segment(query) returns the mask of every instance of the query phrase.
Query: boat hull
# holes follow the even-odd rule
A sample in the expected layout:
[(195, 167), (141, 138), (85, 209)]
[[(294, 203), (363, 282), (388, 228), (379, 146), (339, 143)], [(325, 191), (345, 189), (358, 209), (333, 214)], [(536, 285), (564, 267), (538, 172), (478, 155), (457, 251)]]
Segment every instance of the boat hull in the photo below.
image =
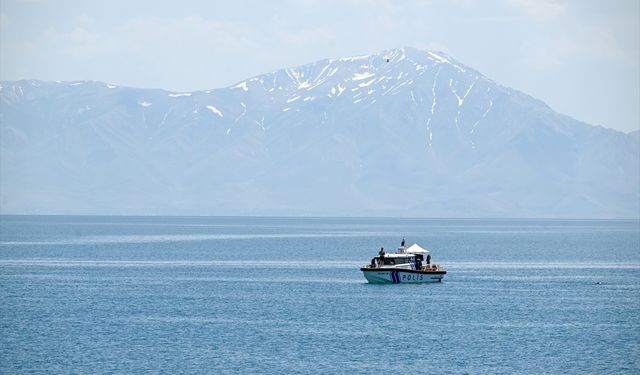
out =
[(409, 283), (434, 283), (441, 282), (447, 271), (423, 271), (404, 269), (391, 269), (369, 268), (360, 268), (369, 283), (384, 284)]

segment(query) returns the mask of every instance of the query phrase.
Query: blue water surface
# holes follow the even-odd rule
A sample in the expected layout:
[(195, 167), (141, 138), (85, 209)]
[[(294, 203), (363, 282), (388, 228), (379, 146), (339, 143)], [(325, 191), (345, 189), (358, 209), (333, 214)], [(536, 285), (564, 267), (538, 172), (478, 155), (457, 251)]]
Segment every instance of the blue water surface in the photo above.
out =
[[(636, 374), (640, 372), (640, 225), (639, 221), (484, 220), (321, 218), (8, 216), (0, 216), (0, 373), (345, 373), (538, 374)], [(409, 245), (415, 242), (431, 250), (433, 260), (449, 271), (441, 284), (368, 285), (359, 270), (383, 245), (388, 252), (397, 247), (404, 235)]]

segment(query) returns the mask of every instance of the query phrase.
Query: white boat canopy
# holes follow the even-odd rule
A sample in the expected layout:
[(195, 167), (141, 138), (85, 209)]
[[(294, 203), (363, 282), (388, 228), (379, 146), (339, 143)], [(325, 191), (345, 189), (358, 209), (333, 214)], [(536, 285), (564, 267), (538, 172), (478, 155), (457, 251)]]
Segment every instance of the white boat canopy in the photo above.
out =
[(430, 252), (429, 251), (421, 247), (417, 244), (414, 243), (414, 244), (409, 247), (405, 250), (406, 253), (417, 254), (427, 254)]

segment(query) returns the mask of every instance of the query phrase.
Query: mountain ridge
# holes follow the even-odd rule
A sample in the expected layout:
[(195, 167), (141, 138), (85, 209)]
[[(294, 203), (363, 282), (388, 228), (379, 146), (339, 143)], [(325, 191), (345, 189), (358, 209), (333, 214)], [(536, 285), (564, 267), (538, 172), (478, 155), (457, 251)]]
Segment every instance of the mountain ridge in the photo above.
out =
[(96, 81), (59, 83), (36, 81), (2, 82), (0, 92), (2, 179), (0, 194), (0, 210), (8, 212), (55, 212), (65, 204), (78, 213), (198, 214), (321, 215), (480, 217), (639, 217), (637, 136), (587, 124), (557, 113), (540, 100), (497, 83), (443, 53), (402, 48), (365, 56), (322, 60), (251, 77), (224, 88), (186, 92), (122, 87)]

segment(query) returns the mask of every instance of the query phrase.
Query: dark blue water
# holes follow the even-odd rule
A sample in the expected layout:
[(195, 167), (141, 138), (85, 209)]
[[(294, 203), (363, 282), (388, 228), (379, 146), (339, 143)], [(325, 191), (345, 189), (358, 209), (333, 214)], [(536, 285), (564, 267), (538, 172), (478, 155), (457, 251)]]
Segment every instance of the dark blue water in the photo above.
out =
[[(526, 374), (549, 373), (631, 374), (640, 372), (640, 223), (636, 221), (450, 220), (383, 219), (94, 217), (0, 217), (0, 373), (361, 373)], [(404, 285), (368, 285), (358, 269), (383, 246), (391, 251), (403, 237), (430, 249), (434, 260), (449, 271), (442, 284)]]

